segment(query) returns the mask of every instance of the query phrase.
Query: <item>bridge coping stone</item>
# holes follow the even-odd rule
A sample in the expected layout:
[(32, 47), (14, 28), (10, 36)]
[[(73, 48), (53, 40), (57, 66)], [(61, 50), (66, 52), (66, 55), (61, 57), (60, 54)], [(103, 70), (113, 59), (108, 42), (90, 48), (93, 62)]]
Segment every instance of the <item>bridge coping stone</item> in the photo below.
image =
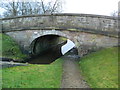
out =
[(10, 17), (4, 18), (0, 18), (0, 20), (4, 20), (13, 19), (24, 17), (33, 17), (46, 16), (83, 16), (97, 18), (101, 18), (112, 19), (117, 20), (119, 18), (111, 16), (100, 15), (90, 14), (86, 14), (72, 13), (57, 13), (53, 14), (45, 14), (31, 15), (26, 15), (20, 16)]

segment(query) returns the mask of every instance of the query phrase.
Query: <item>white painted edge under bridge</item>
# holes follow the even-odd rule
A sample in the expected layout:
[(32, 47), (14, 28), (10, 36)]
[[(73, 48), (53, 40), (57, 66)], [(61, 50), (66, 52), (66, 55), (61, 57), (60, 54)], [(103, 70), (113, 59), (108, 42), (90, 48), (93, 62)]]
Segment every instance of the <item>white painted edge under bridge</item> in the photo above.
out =
[(63, 55), (73, 48), (74, 46), (75, 48), (75, 45), (71, 40), (67, 39), (67, 43), (61, 47), (61, 49), (62, 55)]

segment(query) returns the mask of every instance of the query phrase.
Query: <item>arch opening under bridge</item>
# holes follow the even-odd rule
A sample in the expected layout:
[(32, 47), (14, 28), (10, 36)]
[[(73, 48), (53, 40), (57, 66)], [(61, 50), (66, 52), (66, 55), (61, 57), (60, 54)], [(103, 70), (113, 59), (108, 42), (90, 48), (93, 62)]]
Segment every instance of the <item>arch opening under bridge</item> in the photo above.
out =
[(39, 63), (42, 64), (40, 63), (46, 64), (50, 63), (54, 61), (58, 58), (59, 58), (72, 49), (75, 48), (75, 45), (72, 41), (65, 37), (57, 35), (52, 34), (48, 34), (46, 35), (45, 35), (35, 38), (30, 45), (31, 53), (32, 58), (28, 60), (28, 63), (32, 63), (39, 64)]

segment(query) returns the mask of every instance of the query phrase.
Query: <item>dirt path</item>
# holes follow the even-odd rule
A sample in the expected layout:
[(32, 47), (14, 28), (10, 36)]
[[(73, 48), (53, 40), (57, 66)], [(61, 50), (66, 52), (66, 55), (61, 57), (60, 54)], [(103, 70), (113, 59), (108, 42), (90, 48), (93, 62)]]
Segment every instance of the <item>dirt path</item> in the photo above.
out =
[(89, 88), (89, 87), (83, 79), (83, 78), (80, 74), (80, 73), (79, 69), (80, 71), (77, 59), (69, 57), (67, 56), (69, 55), (66, 55), (62, 58), (64, 59), (63, 70), (63, 74), (61, 88)]

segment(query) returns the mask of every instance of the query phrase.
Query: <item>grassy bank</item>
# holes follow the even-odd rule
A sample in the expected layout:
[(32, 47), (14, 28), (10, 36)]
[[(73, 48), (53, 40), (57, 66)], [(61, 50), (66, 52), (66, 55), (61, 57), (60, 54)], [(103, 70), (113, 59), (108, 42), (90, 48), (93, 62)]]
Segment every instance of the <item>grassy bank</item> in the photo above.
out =
[(53, 63), (49, 65), (35, 65), (23, 66), (19, 66), (10, 68), (6, 68), (2, 70), (3, 75), (2, 79), (3, 77), (3, 88), (59, 88), (60, 86), (62, 75), (62, 61), (63, 60), (59, 59), (57, 60)]
[(4, 34), (0, 33), (0, 38), (1, 36), (0, 41), (0, 45), (3, 45), (1, 46), (0, 47), (0, 57), (10, 58), (17, 59), (22, 59), (27, 56), (23, 54), (22, 53), (19, 47), (15, 41), (12, 41), (14, 40), (10, 37)]
[(90, 86), (90, 87), (95, 88), (118, 88), (118, 47), (111, 47), (113, 48), (109, 48), (105, 49), (92, 53), (91, 54), (84, 57), (83, 57), (79, 63), (80, 64), (80, 68), (82, 71), (83, 76), (84, 76), (86, 81), (87, 81)]

